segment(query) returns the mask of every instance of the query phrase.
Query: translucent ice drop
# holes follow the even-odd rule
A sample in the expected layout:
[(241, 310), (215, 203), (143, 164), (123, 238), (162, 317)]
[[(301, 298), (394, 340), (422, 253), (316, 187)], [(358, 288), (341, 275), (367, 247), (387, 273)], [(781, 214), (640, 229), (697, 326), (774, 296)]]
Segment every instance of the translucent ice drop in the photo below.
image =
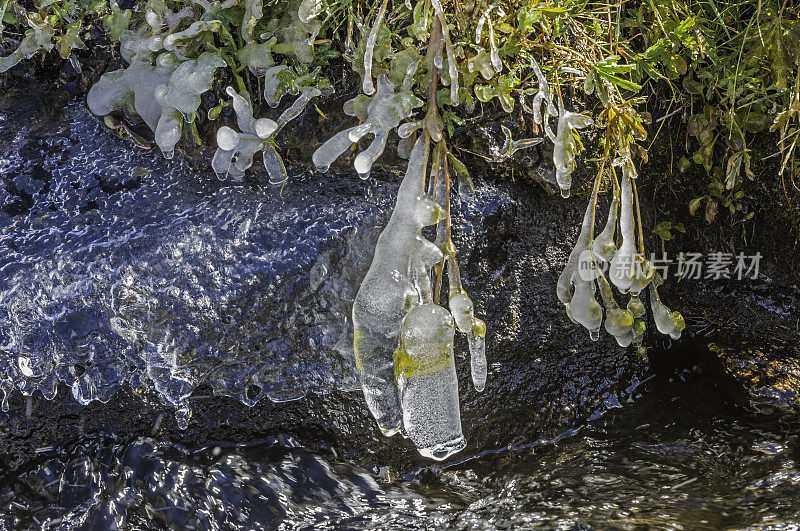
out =
[(417, 447), (421, 455), (437, 460), (442, 460), (464, 448), (466, 444), (461, 428), (458, 387), (453, 351), (453, 341), (455, 330), (453, 319), (448, 311), (440, 306), (430, 303), (412, 308), (403, 321), (400, 346), (397, 350), (395, 366), (403, 415), (403, 425), (406, 433)]

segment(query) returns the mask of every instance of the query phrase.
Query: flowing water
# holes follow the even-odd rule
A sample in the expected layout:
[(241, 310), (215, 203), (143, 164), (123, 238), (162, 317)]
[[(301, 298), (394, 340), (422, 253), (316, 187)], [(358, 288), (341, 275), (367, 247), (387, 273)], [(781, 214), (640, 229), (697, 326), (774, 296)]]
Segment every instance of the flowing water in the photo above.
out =
[(3, 477), (0, 489), (0, 522), (12, 527), (97, 529), (102, 528), (160, 529), (164, 527), (210, 529), (299, 528), (504, 528), (539, 525), (547, 528), (606, 527), (671, 527), (688, 529), (734, 527), (790, 528), (800, 513), (800, 477), (797, 417), (737, 404), (735, 394), (719, 386), (717, 379), (686, 372), (659, 375), (640, 386), (641, 394), (634, 402), (552, 440), (542, 440), (469, 457), (440, 468), (421, 468), (393, 478), (378, 466), (363, 467), (316, 455), (284, 437), (241, 445), (221, 444), (193, 449), (147, 438), (124, 441), (107, 436), (86, 437), (41, 451), (37, 459)]
[[(313, 394), (338, 393), (356, 390), (349, 309), (397, 185), (391, 183), (294, 174), (286, 188), (219, 183), (210, 171), (194, 172), (178, 157), (169, 161), (110, 136), (75, 100), (56, 112), (41, 113), (35, 102), (10, 105), (13, 98), (0, 101), (0, 379), (4, 411), (11, 396), (40, 393), (51, 400), (63, 384), (80, 404), (111, 400), (120, 389), (132, 389), (171, 405), (181, 428), (191, 419), (190, 398), (201, 386), (250, 406), (266, 398), (279, 403)], [(224, 529), (341, 527), (346, 528), (491, 528), (540, 525), (548, 528), (672, 526), (685, 528), (788, 527), (800, 520), (800, 477), (797, 416), (789, 408), (757, 406), (726, 375), (684, 362), (659, 369), (621, 400), (612, 397), (591, 422), (570, 424), (559, 436), (542, 441), (533, 433), (513, 437), (514, 445), (459, 454), (442, 466), (372, 462), (370, 456), (341, 460), (335, 447), (315, 452), (288, 435), (240, 443), (219, 441), (196, 448), (148, 434), (121, 438), (113, 429), (54, 440), (14, 466), (0, 465), (0, 528), (179, 528)], [(482, 222), (510, 200), (500, 191), (483, 187), (472, 204), (456, 204), (460, 218), (460, 253), (465, 257), (485, 229)]]

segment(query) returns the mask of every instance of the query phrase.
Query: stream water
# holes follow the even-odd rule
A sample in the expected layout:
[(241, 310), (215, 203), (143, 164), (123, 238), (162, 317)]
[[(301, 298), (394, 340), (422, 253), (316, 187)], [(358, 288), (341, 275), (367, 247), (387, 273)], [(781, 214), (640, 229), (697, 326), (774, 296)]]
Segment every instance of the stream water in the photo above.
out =
[[(349, 309), (392, 196), (393, 184), (294, 175), (286, 189), (222, 184), (209, 172), (193, 172), (177, 157), (170, 161), (132, 146), (102, 130), (77, 101), (42, 115), (37, 103), (10, 99), (0, 101), (0, 381), (5, 411), (14, 392), (53, 399), (61, 382), (80, 404), (111, 400), (120, 389), (140, 389), (172, 406), (180, 426), (192, 417), (187, 399), (201, 385), (250, 405), (266, 398), (279, 403), (313, 393), (339, 393), (355, 389)], [(665, 526), (686, 529), (760, 526), (785, 529), (800, 521), (799, 419), (787, 409), (756, 406), (726, 376), (690, 362), (656, 369), (626, 397), (589, 422), (568, 426), (556, 438), (514, 437), (515, 445), (459, 454), (442, 466), (388, 467), (367, 457), (354, 462), (338, 458), (335, 447), (322, 455), (287, 435), (237, 444), (221, 441), (195, 448), (152, 436), (120, 437), (111, 430), (51, 441), (16, 467), (0, 463), (0, 528), (159, 529), (165, 527), (201, 529), (307, 528), (497, 528), (540, 525), (548, 528)], [(482, 222), (509, 199), (496, 190), (479, 189), (475, 203), (460, 206), (461, 253), (465, 256), (484, 229)]]

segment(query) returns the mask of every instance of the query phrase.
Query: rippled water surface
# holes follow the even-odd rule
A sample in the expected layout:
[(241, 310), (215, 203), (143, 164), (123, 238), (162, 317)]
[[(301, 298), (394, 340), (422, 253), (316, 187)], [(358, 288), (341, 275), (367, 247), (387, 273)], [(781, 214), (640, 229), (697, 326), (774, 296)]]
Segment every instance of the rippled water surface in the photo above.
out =
[[(4, 397), (40, 393), (51, 400), (62, 383), (81, 404), (110, 400), (120, 389), (134, 390), (167, 403), (183, 428), (192, 416), (187, 398), (201, 386), (251, 406), (266, 397), (279, 403), (304, 396), (355, 390), (349, 307), (366, 267), (396, 184), (295, 174), (286, 189), (218, 182), (210, 172), (192, 171), (185, 163), (136, 149), (102, 130), (77, 101), (65, 107), (51, 123), (29, 118), (6, 102), (0, 108), (0, 388)], [(726, 375), (706, 372), (690, 363), (657, 371), (621, 400), (608, 393), (594, 419), (547, 441), (507, 426), (516, 446), (461, 454), (443, 466), (373, 462), (369, 455), (345, 461), (334, 445), (311, 452), (298, 437), (282, 436), (236, 444), (222, 440), (198, 447), (158, 439), (158, 432), (122, 437), (112, 429), (53, 440), (30, 457), (0, 466), (0, 528), (160, 529), (166, 527), (202, 529), (303, 528), (505, 528), (523, 526), (571, 529), (577, 527), (788, 527), (800, 521), (800, 477), (797, 415), (787, 409), (759, 406)], [(484, 188), (470, 205), (455, 204), (461, 217), (460, 250), (465, 257), (485, 229), (483, 222), (509, 200), (500, 190)], [(491, 420), (471, 419), (485, 430)]]
[(705, 376), (677, 374), (656, 376), (641, 386), (641, 397), (577, 430), (548, 441), (533, 440), (519, 447), (468, 457), (440, 468), (421, 468), (398, 477), (378, 466), (361, 467), (311, 453), (290, 439), (274, 439), (243, 445), (218, 444), (193, 450), (144, 437), (126, 441), (95, 435), (40, 451), (39, 459), (3, 476), (0, 492), (0, 511), (7, 526), (158, 529), (164, 525), (198, 529), (309, 528), (504, 528), (524, 526), (571, 529), (577, 526), (635, 528), (642, 526), (695, 528), (745, 527), (788, 528), (800, 516), (800, 476), (797, 417), (735, 403), (735, 396)]

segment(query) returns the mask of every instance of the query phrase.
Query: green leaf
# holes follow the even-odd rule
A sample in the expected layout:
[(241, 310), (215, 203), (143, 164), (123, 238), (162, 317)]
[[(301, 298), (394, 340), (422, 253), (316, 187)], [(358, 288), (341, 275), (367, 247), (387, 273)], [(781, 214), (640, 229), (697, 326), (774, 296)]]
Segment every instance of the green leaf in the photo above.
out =
[(595, 68), (599, 75), (615, 85), (616, 85), (625, 90), (633, 92), (637, 92), (641, 90), (642, 86), (609, 73), (602, 70), (598, 68)]
[(671, 226), (672, 226), (671, 222), (667, 221), (663, 221), (654, 227), (654, 232), (665, 241), (669, 241), (672, 237), (670, 230)]
[(209, 109), (209, 110), (207, 114), (208, 119), (211, 121), (215, 120), (220, 113), (222, 109), (222, 105), (221, 104)]
[(694, 216), (699, 208), (701, 204), (702, 200), (706, 197), (697, 197), (699, 198), (692, 199), (689, 204), (689, 209), (690, 215)]

